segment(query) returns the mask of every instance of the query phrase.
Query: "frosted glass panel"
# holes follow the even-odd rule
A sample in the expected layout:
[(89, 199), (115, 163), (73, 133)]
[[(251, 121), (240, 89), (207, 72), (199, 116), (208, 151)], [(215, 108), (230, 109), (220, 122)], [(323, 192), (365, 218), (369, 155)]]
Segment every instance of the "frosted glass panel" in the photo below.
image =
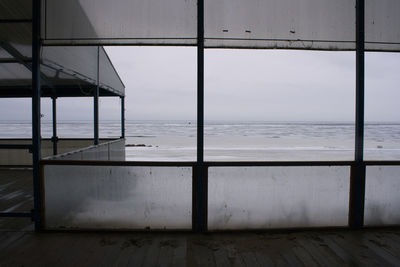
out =
[(140, 167), (118, 166), (67, 166), (47, 165), (44, 169), (45, 229), (162, 229), (190, 229), (192, 216), (191, 212), (192, 200), (192, 169), (188, 167)]
[(46, 1), (46, 24), (45, 38), (48, 42), (69, 44), (74, 43), (99, 43), (104, 44), (108, 43), (119, 44), (127, 43), (142, 44), (150, 43), (153, 44), (195, 44), (197, 32), (197, 1), (193, 0), (171, 0), (167, 1), (153, 0), (116, 0), (112, 1), (106, 0), (53, 0), (51, 1)]
[[(68, 75), (66, 78), (78, 78), (83, 81), (93, 84), (97, 84), (97, 72), (98, 50), (98, 46), (43, 46), (42, 58), (43, 64), (56, 70), (60, 70), (64, 73)], [(106, 53), (102, 47), (99, 47), (99, 68), (100, 76), (99, 74), (100, 87), (105, 88), (110, 91), (116, 92), (123, 95), (124, 93), (124, 86), (119, 77)], [(89, 91), (85, 95), (93, 94), (93, 92)]]
[(74, 151), (72, 152), (68, 152), (58, 156), (52, 157), (51, 156), (49, 157), (50, 159), (63, 160), (82, 160), (82, 151)]
[(242, 47), (275, 48), (323, 49), (334, 50), (346, 50), (355, 48), (355, 0), (299, 0), (295, 1), (289, 0), (254, 0), (250, 1), (244, 0), (205, 0), (205, 46), (210, 47)]
[(91, 147), (87, 149), (82, 150), (82, 159), (85, 160), (109, 160), (108, 144), (102, 144), (100, 145)]
[(366, 181), (365, 204), (365, 210), (364, 221), (365, 225), (371, 226), (394, 225), (400, 225), (400, 166), (366, 166)]
[(124, 93), (124, 85), (122, 82), (108, 56), (103, 47), (100, 47), (99, 54), (99, 81), (101, 85), (101, 87), (107, 88), (108, 90), (115, 91), (123, 95)]
[(31, 78), (32, 74), (31, 73), (26, 67), (18, 63), (7, 63), (3, 64), (0, 64), (0, 86), (13, 86), (18, 85), (22, 86), (23, 85), (27, 86), (31, 85)]
[[(112, 141), (95, 146), (91, 146), (79, 149), (54, 156), (50, 156), (43, 159), (50, 160), (89, 160), (108, 161), (106, 160), (115, 161), (125, 161), (125, 139), (117, 139), (119, 140)], [(48, 148), (52, 150), (52, 147)], [(81, 145), (83, 146), (84, 141)]]
[(125, 161), (125, 139), (121, 139), (123, 140), (120, 140), (112, 142), (109, 143), (109, 160), (114, 161)]
[[(97, 47), (81, 47), (77, 46), (71, 47), (63, 46), (59, 47), (51, 46), (47, 46), (42, 48), (42, 59), (43, 63), (57, 70), (61, 69), (64, 72), (70, 75), (78, 75), (79, 78), (83, 79), (92, 84), (97, 84), (97, 55), (98, 51)], [(92, 94), (94, 93), (88, 92)]]
[(215, 167), (209, 168), (208, 217), (208, 226), (210, 230), (241, 229), (257, 229), (303, 227), (341, 226), (346, 226), (348, 222), (349, 188), (350, 167), (345, 166), (323, 167)]

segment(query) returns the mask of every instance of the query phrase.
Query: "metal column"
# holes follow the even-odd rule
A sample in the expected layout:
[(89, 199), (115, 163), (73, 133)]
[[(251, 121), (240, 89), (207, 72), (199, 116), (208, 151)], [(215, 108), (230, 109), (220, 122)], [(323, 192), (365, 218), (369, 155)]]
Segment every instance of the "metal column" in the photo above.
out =
[(203, 232), (207, 231), (207, 200), (208, 182), (206, 170), (204, 164), (204, 0), (198, 0), (197, 21), (198, 26), (197, 31), (197, 162), (196, 167), (193, 172), (193, 221), (192, 219), (193, 230), (197, 232)]
[(364, 26), (365, 4), (365, 0), (357, 0), (356, 3), (356, 107), (355, 130), (355, 163), (352, 167), (351, 171), (350, 192), (350, 203), (349, 226), (357, 229), (363, 227), (364, 215), (365, 185), (365, 165), (363, 160), (364, 144), (364, 59), (365, 49), (364, 45), (365, 35)]
[(57, 114), (56, 101), (57, 97), (53, 95), (52, 100), (52, 127), (53, 133), (52, 137), (53, 149), (53, 155), (57, 155), (57, 144), (58, 140), (57, 133)]
[(40, 34), (40, 18), (41, 12), (40, 10), (41, 0), (33, 0), (32, 5), (32, 148), (33, 170), (33, 184), (34, 204), (33, 217), (35, 224), (35, 230), (38, 231), (41, 229), (41, 218), (40, 214), (41, 210), (41, 204), (39, 170), (39, 161), (41, 157), (41, 138), (40, 119), (41, 115), (40, 100), (41, 92), (40, 69), (40, 51), (41, 47)]
[(121, 98), (121, 138), (125, 138), (125, 97), (123, 96), (119, 97)]
[(98, 145), (99, 143), (99, 53), (99, 49), (101, 48), (97, 47), (97, 82), (96, 87), (94, 93), (94, 145)]

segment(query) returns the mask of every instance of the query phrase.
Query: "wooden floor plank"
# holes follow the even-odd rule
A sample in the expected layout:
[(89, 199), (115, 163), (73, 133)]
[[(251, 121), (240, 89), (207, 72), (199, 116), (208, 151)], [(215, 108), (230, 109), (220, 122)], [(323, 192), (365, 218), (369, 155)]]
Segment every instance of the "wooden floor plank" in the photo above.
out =
[(247, 251), (243, 253), (241, 253), (241, 256), (246, 267), (252, 267), (261, 266), (256, 259), (255, 254), (252, 252)]
[(209, 239), (205, 237), (203, 241), (199, 236), (195, 240), (191, 240), (191, 241), (188, 245), (192, 248), (188, 251), (190, 255), (187, 256), (194, 258), (193, 259), (193, 261), (196, 266), (202, 266), (206, 267), (207, 266), (211, 267), (216, 265), (213, 251), (209, 248), (208, 243)]
[(260, 266), (266, 267), (273, 266), (275, 265), (267, 253), (260, 251), (256, 251), (255, 254), (256, 259)]
[(228, 253), (224, 247), (223, 247), (219, 249), (215, 251), (214, 250), (214, 255), (216, 266), (219, 267), (230, 266), (231, 264), (230, 262)]
[(187, 254), (187, 242), (186, 238), (182, 237), (183, 236), (179, 236), (175, 239), (177, 242), (176, 248), (175, 246), (173, 252), (172, 266), (181, 267), (187, 266), (187, 260), (186, 262)]
[(319, 265), (324, 266), (337, 266), (341, 264), (343, 262), (338, 262), (327, 253), (322, 246), (318, 246), (318, 245), (313, 243), (311, 239), (313, 238), (311, 237), (307, 238), (309, 239), (300, 239), (296, 241), (298, 244), (306, 250), (309, 251), (313, 258)]
[(353, 233), (348, 234), (343, 234), (331, 235), (331, 239), (346, 251), (347, 251), (357, 264), (358, 265), (369, 266), (373, 265), (378, 266), (386, 262), (385, 261), (381, 261), (377, 255), (368, 249), (363, 242), (353, 242), (349, 236), (353, 235)]
[(127, 266), (141, 266), (144, 260), (147, 251), (151, 243), (151, 240), (147, 238), (143, 238), (142, 236), (134, 234), (135, 235), (129, 235), (125, 237), (125, 239), (121, 245), (121, 252), (114, 263), (114, 266), (120, 266), (118, 267)]
[(356, 266), (400, 266), (400, 260), (396, 249), (398, 235), (370, 230), (366, 230), (362, 232), (342, 231), (325, 233), (298, 233), (293, 236), (297, 237), (292, 240), (281, 234), (276, 235), (272, 234), (257, 236), (253, 234), (238, 234), (232, 233), (223, 235), (217, 234), (202, 235), (163, 233), (136, 234), (124, 233), (45, 233), (23, 232), (1, 232), (0, 266), (28, 266), (32, 265), (51, 266), (274, 266), (329, 266), (333, 265)]
[(132, 238), (131, 237), (130, 242), (135, 250), (131, 254), (129, 258), (128, 265), (126, 266), (142, 266), (145, 260), (148, 251), (153, 244), (153, 242), (150, 238), (138, 236), (136, 236)]
[(171, 266), (173, 257), (173, 250), (177, 245), (176, 241), (172, 239), (165, 239), (160, 242), (160, 249), (158, 257), (156, 266), (162, 267), (166, 267)]
[(156, 265), (158, 257), (160, 250), (160, 242), (162, 241), (162, 237), (157, 236), (157, 237), (152, 239), (150, 245), (149, 243), (148, 248), (145, 255), (143, 263), (141, 266), (146, 267), (151, 267)]
[(310, 254), (310, 253), (305, 250), (304, 248), (297, 246), (296, 246), (292, 248), (292, 249), (294, 253), (297, 257), (302, 263), (302, 265), (309, 267), (314, 267), (318, 266), (317, 262), (316, 262)]
[(378, 234), (374, 235), (373, 239), (377, 238), (378, 240), (389, 247), (390, 247), (390, 250), (394, 252), (396, 256), (397, 255), (400, 255), (400, 237), (395, 235), (393, 235), (390, 233), (384, 234), (386, 235)]
[(351, 252), (351, 251), (346, 250), (332, 239), (331, 236), (333, 235), (323, 235), (325, 236), (321, 236), (321, 237), (328, 246), (337, 256), (341, 258), (343, 262), (347, 264), (352, 266), (357, 264), (357, 262), (359, 262), (363, 260), (364, 259), (360, 258), (357, 260)]
[(294, 253), (292, 249), (288, 249), (290, 250), (286, 250), (282, 252), (281, 253), (281, 254), (285, 260), (291, 266), (304, 266), (304, 265), (297, 257)]

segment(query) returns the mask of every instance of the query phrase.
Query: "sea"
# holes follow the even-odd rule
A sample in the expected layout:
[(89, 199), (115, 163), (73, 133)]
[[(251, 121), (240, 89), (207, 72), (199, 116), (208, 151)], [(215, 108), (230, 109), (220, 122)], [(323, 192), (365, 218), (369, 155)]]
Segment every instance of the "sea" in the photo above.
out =
[[(352, 160), (354, 156), (354, 123), (342, 122), (282, 122), (206, 121), (204, 127), (204, 142), (205, 150), (204, 155), (206, 161), (234, 161), (307, 160)], [(156, 121), (152, 120), (126, 120), (126, 160), (147, 161), (194, 161), (196, 157), (196, 122), (187, 120)], [(365, 123), (364, 158), (368, 160), (400, 160), (400, 123), (372, 123)], [(62, 121), (57, 124), (58, 138), (93, 138), (93, 123), (89, 121)], [(29, 121), (0, 121), (0, 138), (31, 138), (31, 125)], [(118, 138), (121, 133), (121, 125), (119, 121), (100, 121), (100, 138)], [(42, 121), (41, 132), (43, 138), (50, 138), (52, 134), (52, 125), (50, 121)]]

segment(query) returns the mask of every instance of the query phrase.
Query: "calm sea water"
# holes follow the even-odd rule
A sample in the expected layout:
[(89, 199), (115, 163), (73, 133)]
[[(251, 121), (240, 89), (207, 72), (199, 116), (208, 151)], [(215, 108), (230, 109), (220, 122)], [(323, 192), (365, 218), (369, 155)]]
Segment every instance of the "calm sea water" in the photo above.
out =
[[(225, 160), (294, 159), (298, 160), (319, 159), (334, 159), (351, 160), (353, 156), (354, 138), (354, 125), (350, 123), (304, 122), (242, 122), (215, 121), (206, 123), (204, 128), (205, 140), (205, 155), (207, 160)], [(126, 121), (127, 157), (134, 160), (167, 160), (171, 159), (194, 160), (196, 155), (196, 123), (189, 121)], [(366, 158), (375, 159), (400, 159), (400, 123), (370, 123), (365, 125), (365, 136)], [(68, 121), (58, 123), (58, 136), (62, 138), (70, 137), (75, 138), (83, 137), (88, 138), (93, 137), (93, 126), (91, 122), (85, 121)], [(30, 122), (23, 122), (1, 121), (0, 126), (0, 138), (31, 138), (31, 127)], [(100, 125), (100, 137), (107, 138), (120, 137), (120, 121), (102, 121)], [(52, 137), (52, 127), (51, 122), (42, 122), (42, 137)]]

